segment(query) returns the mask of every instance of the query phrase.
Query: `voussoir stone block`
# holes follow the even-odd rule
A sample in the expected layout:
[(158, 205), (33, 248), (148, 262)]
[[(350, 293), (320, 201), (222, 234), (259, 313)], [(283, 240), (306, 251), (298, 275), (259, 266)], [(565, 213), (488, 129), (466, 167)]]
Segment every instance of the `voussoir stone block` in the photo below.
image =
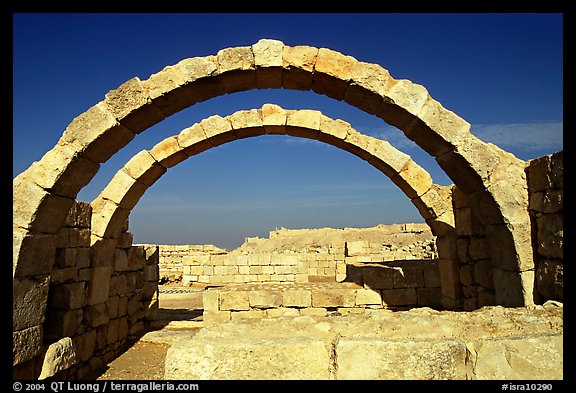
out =
[(348, 81), (352, 78), (352, 70), (358, 61), (354, 58), (343, 54), (336, 51), (324, 48), (320, 48), (318, 54), (314, 70), (312, 89), (320, 94), (324, 94), (332, 98), (339, 100), (343, 99), (348, 85)]
[(178, 140), (176, 136), (171, 136), (161, 141), (154, 146), (149, 152), (152, 157), (165, 168), (169, 168), (174, 166), (188, 158), (188, 156), (182, 151), (182, 147), (178, 144)]
[(228, 117), (228, 118), (237, 137), (242, 138), (256, 136), (266, 134), (262, 124), (262, 119), (259, 110), (255, 109), (250, 110), (244, 110), (238, 111)]
[(358, 61), (352, 69), (351, 82), (347, 89), (343, 99), (350, 104), (364, 111), (378, 116), (382, 115), (384, 97), (395, 81), (390, 75), (388, 71), (379, 65)]
[(73, 144), (79, 153), (85, 157), (95, 162), (100, 163), (106, 162), (110, 157), (127, 144), (135, 137), (135, 133), (118, 122), (104, 101), (101, 101), (76, 118), (68, 125), (58, 143), (65, 144)]
[(314, 67), (316, 62), (319, 50), (318, 48), (307, 46), (296, 46), (292, 47), (288, 46), (284, 46), (283, 51), (283, 72), (282, 83), (284, 88), (298, 90), (310, 90), (312, 85)]
[(122, 169), (125, 172), (131, 177), (141, 183), (149, 187), (165, 173), (166, 173), (167, 169), (156, 161), (149, 151), (143, 150), (132, 157), (125, 165)]
[(256, 85), (256, 70), (254, 59), (254, 55), (252, 51), (252, 47), (234, 47), (220, 50), (217, 54), (218, 68), (218, 72), (226, 93), (231, 93), (251, 89)]
[(218, 115), (213, 115), (201, 121), (199, 124), (204, 131), (206, 136), (212, 144), (213, 146), (217, 146), (221, 144), (235, 140), (236, 138), (232, 128), (232, 124), (227, 119), (222, 117)]
[(136, 77), (127, 81), (116, 89), (107, 93), (105, 97), (105, 102), (118, 121), (133, 132), (137, 134), (163, 120), (165, 117), (161, 110), (152, 104), (145, 85)]

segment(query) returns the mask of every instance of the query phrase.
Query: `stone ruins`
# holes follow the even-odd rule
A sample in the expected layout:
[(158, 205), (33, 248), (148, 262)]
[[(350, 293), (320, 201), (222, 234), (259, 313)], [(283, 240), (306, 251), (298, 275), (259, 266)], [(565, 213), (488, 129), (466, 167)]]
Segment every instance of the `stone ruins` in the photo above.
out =
[[(432, 98), (424, 87), (407, 80), (396, 80), (379, 64), (366, 63), (330, 49), (288, 45), (276, 40), (263, 39), (251, 46), (226, 48), (211, 56), (188, 58), (145, 79), (131, 78), (70, 123), (55, 147), (13, 180), (13, 379), (85, 379), (124, 351), (157, 316), (160, 281), (179, 280), (182, 285), (198, 282), (217, 284), (204, 292), (204, 317), (209, 327), (197, 337), (213, 342), (218, 329), (233, 328), (248, 316), (262, 324), (289, 317), (315, 319), (317, 330), (327, 328), (320, 319), (336, 312), (361, 328), (360, 313), (378, 315), (396, 309), (431, 309), (457, 314), (463, 324), (484, 310), (491, 319), (501, 310), (550, 310), (542, 305), (563, 300), (563, 151), (526, 162), (472, 134), (468, 123)], [(284, 230), (274, 231), (268, 239), (250, 239), (233, 253), (210, 246), (184, 246), (133, 245), (128, 216), (146, 190), (173, 166), (204, 151), (235, 140), (277, 133), (318, 140), (352, 153), (378, 169), (403, 191), (420, 213), (430, 237), (410, 249), (361, 239), (343, 239), (314, 247), (265, 249), (270, 240), (299, 237)], [(434, 184), (430, 175), (409, 156), (382, 140), (361, 134), (344, 120), (332, 119), (315, 110), (290, 110), (271, 104), (225, 116), (210, 116), (132, 157), (91, 204), (76, 200), (79, 191), (93, 179), (99, 167), (141, 132), (195, 103), (245, 90), (266, 88), (307, 90), (348, 103), (393, 125), (432, 156), (454, 183), (450, 187)], [(507, 336), (500, 343), (484, 342), (483, 335), (464, 335), (462, 342), (451, 344), (459, 360), (466, 354), (505, 348), (537, 339), (542, 352), (551, 353), (550, 362), (561, 360), (561, 323), (541, 323), (540, 338)], [(330, 365), (330, 357), (317, 346), (327, 340), (341, 350), (340, 360), (352, 362), (366, 352), (357, 341), (346, 344), (347, 331), (337, 343), (332, 336), (310, 336), (311, 343), (294, 336), (294, 343), (318, 349), (309, 361)], [(383, 334), (370, 335), (376, 364), (367, 375), (352, 367), (345, 378), (392, 378), (378, 354), (394, 349), (383, 344)], [(457, 361), (451, 371), (435, 376), (442, 379), (469, 378)], [(545, 368), (535, 378), (558, 379), (558, 373)], [(322, 366), (317, 378), (334, 379), (334, 370)], [(167, 361), (167, 376), (177, 378), (169, 369), (179, 369), (170, 356)], [(508, 378), (514, 375), (493, 372), (474, 376)], [(532, 364), (527, 350), (521, 364)], [(410, 345), (410, 339), (397, 347), (400, 352)], [(411, 379), (409, 369), (398, 379)], [(296, 378), (307, 378), (307, 374), (288, 374)], [(506, 320), (513, 325), (522, 316)], [(302, 238), (313, 235), (303, 229)]]

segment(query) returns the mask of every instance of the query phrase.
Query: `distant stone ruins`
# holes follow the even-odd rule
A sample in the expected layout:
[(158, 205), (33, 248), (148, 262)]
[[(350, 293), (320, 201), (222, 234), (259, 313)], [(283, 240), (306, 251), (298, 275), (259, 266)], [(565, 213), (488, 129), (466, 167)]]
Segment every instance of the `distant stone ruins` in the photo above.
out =
[[(470, 124), (434, 100), (424, 87), (407, 80), (397, 80), (378, 64), (366, 63), (330, 49), (288, 45), (265, 38), (250, 46), (226, 48), (211, 56), (189, 58), (153, 74), (146, 80), (130, 79), (70, 122), (55, 147), (13, 180), (13, 379), (85, 379), (124, 351), (157, 316), (160, 281), (179, 280), (180, 284), (209, 283), (204, 300), (205, 322), (223, 327), (249, 315), (263, 322), (296, 313), (295, 318), (315, 318), (331, 313), (339, 314), (426, 307), (464, 315), (491, 309), (541, 310), (546, 301), (563, 301), (563, 151), (526, 162), (470, 133)], [(319, 140), (356, 155), (383, 173), (409, 198), (423, 218), (427, 239), (404, 245), (355, 238), (335, 240), (324, 244), (290, 245), (288, 239), (313, 237), (313, 231), (299, 233), (282, 230), (271, 233), (270, 239), (249, 239), (237, 250), (132, 244), (133, 236), (128, 227), (129, 215), (147, 189), (172, 167), (211, 148), (239, 139), (279, 134)], [(92, 203), (75, 200), (79, 192), (91, 181), (101, 166), (140, 133), (193, 104), (243, 90), (271, 88), (306, 90), (348, 103), (396, 127), (433, 157), (454, 183), (448, 187), (434, 184), (430, 175), (407, 155), (385, 141), (359, 133), (346, 121), (330, 118), (315, 110), (289, 110), (273, 104), (201, 120), (129, 159)], [(542, 322), (538, 347), (555, 355), (561, 352), (561, 325)], [(477, 335), (469, 339), (477, 344), (454, 344), (459, 358), (463, 349), (481, 354)], [(439, 378), (469, 378), (458, 362), (453, 374), (439, 374)], [(352, 357), (352, 346), (342, 341), (332, 342)], [(390, 374), (377, 372), (381, 362), (367, 378), (391, 378)], [(538, 378), (558, 378), (558, 372), (544, 371)], [(476, 373), (475, 377), (493, 375), (510, 379), (512, 374)], [(328, 370), (316, 375), (330, 379), (334, 374)], [(272, 242), (283, 245), (275, 250)], [(397, 378), (410, 378), (409, 372)], [(323, 357), (322, 364), (333, 364)]]

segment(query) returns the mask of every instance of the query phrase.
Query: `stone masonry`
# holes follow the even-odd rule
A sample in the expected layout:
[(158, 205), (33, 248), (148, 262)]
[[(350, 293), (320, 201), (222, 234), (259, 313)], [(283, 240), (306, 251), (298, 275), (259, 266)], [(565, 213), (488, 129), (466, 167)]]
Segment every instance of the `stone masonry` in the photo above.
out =
[[(214, 55), (185, 59), (142, 80), (134, 77), (103, 96), (102, 100), (72, 120), (55, 146), (39, 160), (13, 179), (13, 376), (24, 379), (55, 376), (85, 376), (92, 367), (119, 353), (127, 338), (136, 335), (146, 318), (153, 318), (155, 299), (153, 288), (158, 282), (157, 249), (131, 248), (125, 226), (131, 211), (147, 188), (172, 166), (206, 150), (241, 138), (278, 134), (315, 139), (352, 153), (381, 171), (411, 200), (436, 237), (442, 303), (445, 308), (470, 310), (487, 305), (526, 307), (550, 298), (563, 299), (563, 152), (526, 162), (472, 135), (469, 123), (441, 105), (424, 87), (407, 80), (395, 79), (382, 66), (364, 62), (330, 49), (288, 45), (276, 40), (263, 39), (252, 45), (223, 49)], [(434, 158), (454, 183), (450, 186), (435, 185), (430, 175), (407, 155), (394, 149), (388, 142), (358, 133), (346, 121), (330, 119), (315, 110), (287, 110), (268, 103), (261, 108), (236, 112), (228, 117), (212, 116), (136, 155), (91, 204), (91, 212), (75, 198), (93, 178), (101, 166), (139, 134), (177, 112), (208, 99), (245, 90), (279, 88), (311, 91), (349, 104), (395, 126)], [(85, 218), (92, 214), (89, 227)]]

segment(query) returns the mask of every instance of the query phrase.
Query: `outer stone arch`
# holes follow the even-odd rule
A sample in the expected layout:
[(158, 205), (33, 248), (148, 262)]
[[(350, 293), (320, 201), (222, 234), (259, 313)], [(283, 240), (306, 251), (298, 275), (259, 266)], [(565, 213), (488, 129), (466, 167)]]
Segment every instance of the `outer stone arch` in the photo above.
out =
[[(100, 163), (105, 162), (136, 135), (173, 114), (196, 103), (225, 94), (255, 88), (282, 88), (313, 91), (338, 100), (342, 100), (395, 126), (432, 156), (469, 201), (473, 213), (487, 229), (487, 242), (494, 273), (493, 283), (497, 304), (513, 307), (533, 304), (534, 263), (530, 241), (531, 233), (525, 172), (526, 163), (493, 145), (485, 143), (471, 134), (469, 124), (429, 96), (425, 88), (406, 80), (396, 80), (380, 65), (363, 62), (329, 49), (304, 46), (290, 47), (277, 40), (259, 40), (255, 45), (223, 49), (213, 56), (186, 59), (151, 76), (145, 82), (135, 77), (107, 94), (105, 98), (72, 121), (54, 148), (13, 180), (13, 278), (15, 298), (23, 303), (30, 293), (28, 279), (48, 284), (56, 246), (56, 233), (61, 227), (78, 193), (97, 173)], [(42, 312), (18, 318), (14, 331), (37, 329), (44, 317)], [(47, 290), (41, 290), (37, 295), (40, 300), (46, 298)]]

